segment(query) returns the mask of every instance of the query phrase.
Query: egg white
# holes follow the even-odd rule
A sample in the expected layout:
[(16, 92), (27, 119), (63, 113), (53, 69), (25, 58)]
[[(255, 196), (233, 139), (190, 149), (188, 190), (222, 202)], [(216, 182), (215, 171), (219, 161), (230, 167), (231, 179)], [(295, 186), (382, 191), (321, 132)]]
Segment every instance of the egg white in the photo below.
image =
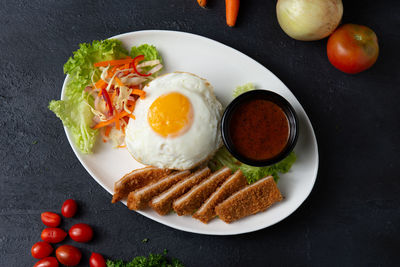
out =
[[(193, 168), (212, 156), (215, 152), (222, 144), (220, 132), (220, 120), (222, 112), (222, 106), (215, 96), (212, 87), (209, 82), (193, 74), (187, 73), (175, 72), (158, 77), (149, 83), (144, 89), (146, 93), (145, 99), (139, 99), (136, 104), (134, 112), (136, 119), (130, 119), (126, 132), (125, 142), (128, 150), (136, 160), (144, 164), (164, 168), (184, 170)], [(189, 129), (181, 135), (174, 137), (164, 137), (155, 132), (148, 123), (147, 114), (151, 105), (158, 97), (173, 92), (177, 92), (187, 97), (191, 103), (193, 111), (193, 120)]]

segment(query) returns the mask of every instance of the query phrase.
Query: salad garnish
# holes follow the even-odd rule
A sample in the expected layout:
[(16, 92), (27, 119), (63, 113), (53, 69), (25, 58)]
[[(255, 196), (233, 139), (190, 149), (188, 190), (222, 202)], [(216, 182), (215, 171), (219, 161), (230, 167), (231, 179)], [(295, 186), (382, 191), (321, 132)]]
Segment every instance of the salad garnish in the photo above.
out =
[(124, 49), (120, 40), (110, 39), (101, 41), (95, 41), (91, 44), (81, 44), (79, 48), (64, 66), (64, 72), (70, 76), (65, 91), (64, 100), (51, 101), (49, 107), (63, 122), (70, 131), (76, 145), (82, 153), (92, 153), (99, 132), (104, 142), (112, 141), (115, 147), (124, 147), (125, 130), (130, 118), (135, 119), (133, 112), (137, 98), (145, 98), (144, 85), (156, 77), (163, 66), (161, 57), (155, 47), (147, 44), (136, 47), (132, 47), (130, 53)]

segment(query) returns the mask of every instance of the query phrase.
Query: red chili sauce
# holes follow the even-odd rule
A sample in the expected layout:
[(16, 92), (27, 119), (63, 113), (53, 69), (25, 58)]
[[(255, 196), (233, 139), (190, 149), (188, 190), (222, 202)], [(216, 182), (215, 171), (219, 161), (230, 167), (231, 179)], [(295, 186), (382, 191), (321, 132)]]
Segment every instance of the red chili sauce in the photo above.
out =
[(250, 159), (257, 160), (265, 160), (270, 159), (278, 155), (285, 147), (288, 141), (289, 133), (289, 123), (285, 112), (277, 105), (271, 101), (260, 99), (256, 99), (241, 104), (234, 110), (230, 124), (230, 132), (232, 141), (238, 153)]

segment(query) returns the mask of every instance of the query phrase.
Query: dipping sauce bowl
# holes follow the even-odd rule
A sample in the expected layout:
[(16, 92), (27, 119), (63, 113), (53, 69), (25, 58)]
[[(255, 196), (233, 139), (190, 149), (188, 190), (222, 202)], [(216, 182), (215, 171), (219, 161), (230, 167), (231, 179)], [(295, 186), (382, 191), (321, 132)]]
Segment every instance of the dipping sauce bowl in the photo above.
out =
[(266, 166), (274, 164), (285, 158), (294, 148), (296, 144), (298, 135), (298, 120), (295, 112), (293, 108), (287, 100), (278, 94), (267, 90), (253, 90), (242, 94), (234, 99), (227, 107), (222, 117), (221, 126), (223, 142), (232, 155), (241, 162), (253, 166)]

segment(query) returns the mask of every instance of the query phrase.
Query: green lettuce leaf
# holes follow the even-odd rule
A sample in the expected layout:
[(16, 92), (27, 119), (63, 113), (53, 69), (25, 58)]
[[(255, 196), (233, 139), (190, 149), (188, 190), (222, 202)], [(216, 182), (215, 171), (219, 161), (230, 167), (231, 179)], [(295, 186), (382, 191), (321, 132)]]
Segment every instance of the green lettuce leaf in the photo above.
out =
[(248, 83), (246, 84), (241, 86), (237, 86), (234, 91), (233, 93), (233, 97), (235, 98), (243, 93), (247, 92), (248, 91), (254, 90), (255, 88), (254, 84), (252, 83)]
[(155, 60), (159, 59), (162, 64), (162, 59), (157, 50), (155, 46), (147, 44), (144, 44), (136, 47), (132, 47), (130, 56), (133, 58), (140, 55), (144, 55), (146, 61), (151, 60)]
[[(247, 180), (249, 184), (253, 183), (267, 176), (272, 175), (277, 183), (279, 179), (279, 173), (284, 173), (288, 172), (296, 160), (296, 156), (294, 152), (291, 152), (286, 158), (279, 162), (275, 164), (269, 166), (261, 167), (255, 167), (244, 164), (240, 162), (229, 153), (229, 152), (224, 145), (214, 156), (210, 161), (208, 165), (214, 172), (224, 166), (228, 167), (234, 172), (240, 169), (243, 173)], [(252, 83), (248, 83), (244, 85), (236, 87), (232, 96), (236, 97), (245, 92), (256, 89)]]
[[(94, 68), (93, 64), (97, 62), (122, 58), (128, 55), (128, 51), (123, 48), (122, 44), (119, 40), (111, 39), (100, 41), (94, 41), (90, 44), (86, 43), (80, 44), (80, 48), (74, 52), (72, 57), (64, 64), (64, 73), (69, 75), (69, 81), (65, 89), (65, 95), (64, 100), (55, 101), (51, 101), (48, 108), (53, 111), (62, 121), (64, 125), (70, 129), (76, 146), (84, 153), (92, 153), (98, 131), (91, 129), (92, 119), (93, 115), (89, 107), (85, 102), (86, 94), (83, 89), (91, 83), (91, 78), (94, 74), (93, 80), (98, 80), (100, 73), (98, 69)], [(90, 96), (89, 102), (93, 100)]]
[[(163, 63), (162, 59), (158, 51), (155, 46), (147, 44), (144, 44), (139, 46), (131, 48), (130, 56), (133, 58), (137, 56), (142, 55), (144, 56), (146, 61), (155, 60), (159, 60), (161, 64)], [(146, 67), (142, 69), (146, 70), (144, 71), (148, 71), (153, 67)], [(153, 73), (153, 76), (156, 76), (160, 71)]]
[(90, 126), (92, 123), (92, 119), (93, 115), (89, 107), (85, 103), (82, 96), (81, 98), (65, 101), (60, 100), (58, 101), (52, 100), (49, 104), (49, 109), (55, 113), (62, 121), (64, 125), (69, 129), (72, 135), (74, 142), (81, 152), (88, 154), (92, 153), (92, 149), (96, 141), (97, 130), (93, 130)]
[(242, 171), (244, 176), (246, 177), (249, 184), (253, 183), (267, 176), (272, 175), (277, 183), (279, 179), (279, 173), (285, 173), (289, 171), (293, 164), (296, 160), (296, 156), (294, 152), (292, 152), (284, 159), (278, 163), (269, 166), (261, 167), (255, 167), (244, 164), (240, 162), (230, 154), (226, 147), (222, 147), (214, 156), (208, 164), (211, 169), (215, 171), (225, 166), (229, 167), (233, 173), (239, 169)]
[(294, 152), (292, 151), (287, 157), (278, 163), (275, 164), (270, 166), (262, 167), (255, 167), (244, 164), (241, 165), (240, 168), (243, 173), (246, 177), (248, 181), (249, 184), (253, 183), (267, 176), (271, 175), (273, 176), (276, 183), (279, 179), (279, 173), (287, 173), (290, 169), (296, 160), (296, 156)]

